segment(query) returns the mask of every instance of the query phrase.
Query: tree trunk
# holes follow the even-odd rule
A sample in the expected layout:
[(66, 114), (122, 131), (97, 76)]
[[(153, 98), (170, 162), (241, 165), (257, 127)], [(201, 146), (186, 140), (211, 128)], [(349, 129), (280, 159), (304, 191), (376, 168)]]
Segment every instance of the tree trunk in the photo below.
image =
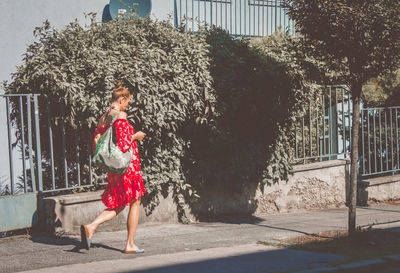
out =
[(349, 235), (355, 234), (356, 229), (356, 214), (357, 192), (358, 168), (358, 146), (359, 138), (360, 116), (360, 106), (361, 88), (361, 84), (356, 84), (352, 86), (353, 111), (352, 118), (352, 129), (351, 156), (350, 180), (349, 191), (349, 200), (348, 227)]

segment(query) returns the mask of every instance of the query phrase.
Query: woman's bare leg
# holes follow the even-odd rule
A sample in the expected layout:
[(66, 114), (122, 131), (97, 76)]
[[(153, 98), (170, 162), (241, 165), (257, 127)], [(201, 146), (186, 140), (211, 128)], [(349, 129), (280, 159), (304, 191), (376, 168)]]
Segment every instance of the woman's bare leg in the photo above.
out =
[(121, 208), (111, 209), (106, 209), (97, 216), (95, 220), (91, 223), (90, 224), (84, 225), (87, 229), (89, 233), (89, 238), (91, 238), (98, 226), (103, 223), (112, 219), (120, 213), (124, 208), (125, 207), (119, 207)]
[(138, 248), (135, 244), (134, 242), (136, 230), (138, 225), (139, 215), (140, 202), (140, 198), (137, 200), (132, 200), (131, 203), (130, 210), (128, 215), (127, 226), (128, 234), (127, 243), (125, 249), (126, 250), (135, 250)]

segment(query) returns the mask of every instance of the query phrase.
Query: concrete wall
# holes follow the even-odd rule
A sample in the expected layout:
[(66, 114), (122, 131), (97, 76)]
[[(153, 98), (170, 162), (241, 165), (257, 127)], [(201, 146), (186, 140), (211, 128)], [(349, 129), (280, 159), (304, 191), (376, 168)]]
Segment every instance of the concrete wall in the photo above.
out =
[[(344, 206), (346, 199), (346, 188), (348, 177), (349, 162), (342, 160), (334, 160), (325, 162), (296, 166), (295, 173), (288, 182), (284, 181), (274, 185), (265, 187), (264, 192), (259, 189), (249, 189), (241, 194), (233, 193), (226, 190), (222, 191), (210, 191), (210, 195), (201, 199), (196, 210), (188, 210), (188, 218), (192, 221), (204, 220), (210, 218), (235, 214), (240, 215), (271, 213), (284, 213), (311, 209), (334, 208)], [(105, 207), (100, 200), (101, 191), (96, 192), (66, 195), (46, 198), (44, 202), (45, 208), (46, 230), (51, 233), (77, 233), (81, 224), (91, 222)], [(160, 196), (160, 204), (149, 217), (145, 213), (145, 209), (141, 206), (139, 223), (140, 225), (164, 222), (175, 223), (179, 221), (176, 206), (170, 196), (164, 197)], [(111, 221), (106, 223), (99, 228), (103, 231), (125, 229), (127, 212), (127, 207), (121, 214)]]
[(358, 188), (359, 204), (366, 204), (370, 202), (381, 202), (395, 200), (400, 200), (400, 175), (396, 175), (391, 175), (380, 177), (363, 179), (359, 184)]
[[(101, 20), (104, 7), (109, 3), (109, 0), (55, 0), (2, 0), (0, 3), (0, 9), (3, 13), (0, 17), (0, 32), (2, 37), (0, 40), (0, 58), (2, 61), (0, 67), (0, 81), (10, 79), (10, 74), (16, 70), (14, 66), (22, 64), (22, 55), (25, 51), (28, 44), (32, 43), (34, 39), (33, 34), (34, 28), (41, 25), (47, 18), (52, 25), (58, 29), (62, 29), (67, 24), (76, 18), (82, 25), (89, 22), (85, 17), (84, 13), (94, 12), (98, 14), (98, 20)], [(168, 19), (168, 14), (173, 14), (173, 0), (152, 0), (152, 18), (164, 19)]]
[(312, 209), (320, 209), (341, 207), (345, 205), (349, 178), (350, 162), (345, 160), (333, 160), (323, 162), (294, 166), (294, 175), (290, 178), (288, 182), (281, 182), (270, 187), (266, 187), (263, 194), (258, 188), (256, 198), (258, 202), (256, 213), (278, 213)]
[(37, 208), (37, 193), (30, 193), (26, 194), (13, 196), (0, 196), (0, 232), (31, 227), (31, 226), (36, 224), (38, 219)]
[[(0, 31), (1, 35), (0, 44), (0, 81), (11, 79), (11, 73), (15, 72), (17, 66), (22, 64), (22, 59), (28, 45), (34, 41), (33, 32), (34, 28), (41, 25), (47, 18), (53, 26), (60, 29), (76, 17), (82, 24), (89, 21), (85, 20), (84, 13), (95, 12), (101, 16), (104, 7), (108, 2), (108, 0), (87, 0), (83, 1), (77, 0), (0, 0), (0, 10), (2, 14), (0, 17)], [(9, 163), (8, 156), (4, 156), (0, 158), (0, 176), (4, 176), (4, 181), (9, 181)], [(8, 155), (8, 143), (6, 130), (1, 130), (0, 137), (0, 154)], [(22, 174), (22, 163), (17, 149), (14, 149), (14, 170), (17, 176)], [(0, 126), (6, 129), (6, 117), (5, 100), (0, 98)], [(0, 89), (0, 95), (4, 91)]]
[[(40, 226), (41, 230), (53, 234), (71, 234), (78, 233), (81, 224), (89, 223), (96, 218), (96, 216), (106, 208), (102, 202), (100, 196), (102, 191), (64, 195), (53, 197), (44, 198), (44, 226)], [(161, 196), (159, 206), (155, 209), (151, 215), (147, 216), (143, 205), (140, 206), (139, 224), (168, 223), (178, 223), (178, 216), (175, 204), (174, 204), (170, 195), (165, 198)], [(105, 223), (99, 227), (98, 231), (105, 231), (122, 230), (126, 228), (126, 224), (129, 207), (126, 207), (120, 214), (111, 221)]]

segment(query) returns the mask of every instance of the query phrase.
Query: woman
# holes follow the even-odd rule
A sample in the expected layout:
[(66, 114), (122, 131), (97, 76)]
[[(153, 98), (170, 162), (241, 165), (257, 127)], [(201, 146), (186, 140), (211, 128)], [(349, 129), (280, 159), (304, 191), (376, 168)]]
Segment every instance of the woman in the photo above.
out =
[(107, 129), (110, 125), (113, 115), (117, 115), (115, 122), (112, 125), (117, 138), (117, 145), (123, 152), (127, 152), (132, 146), (133, 150), (133, 154), (129, 168), (125, 174), (117, 174), (108, 172), (108, 184), (102, 195), (102, 201), (107, 207), (92, 223), (81, 226), (81, 230), (82, 246), (87, 249), (90, 249), (91, 239), (97, 227), (101, 224), (112, 219), (120, 213), (126, 206), (130, 205), (127, 223), (128, 237), (123, 253), (139, 253), (144, 252), (144, 249), (137, 247), (134, 242), (136, 229), (138, 224), (139, 214), (140, 198), (147, 192), (144, 186), (140, 168), (140, 162), (136, 140), (142, 141), (146, 134), (140, 131), (135, 133), (134, 129), (131, 124), (127, 121), (127, 115), (124, 111), (129, 105), (131, 98), (131, 94), (127, 89), (123, 87), (120, 81), (116, 81), (112, 96), (112, 103), (106, 114), (102, 116), (95, 131), (95, 140), (93, 144), (93, 151), (99, 138)]

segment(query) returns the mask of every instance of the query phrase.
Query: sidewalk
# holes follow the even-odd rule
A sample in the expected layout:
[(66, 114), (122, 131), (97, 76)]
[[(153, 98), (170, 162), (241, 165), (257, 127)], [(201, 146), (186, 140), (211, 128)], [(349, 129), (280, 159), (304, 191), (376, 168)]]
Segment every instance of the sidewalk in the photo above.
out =
[[(186, 225), (178, 224), (152, 225), (154, 226), (139, 225), (135, 242), (147, 252), (142, 254), (128, 255), (121, 253), (126, 237), (126, 231), (96, 233), (93, 239), (93, 246), (90, 251), (80, 249), (79, 236), (66, 236), (59, 238), (38, 237), (28, 238), (10, 238), (0, 239), (0, 272), (15, 272), (27, 270), (37, 270), (32, 272), (219, 272), (295, 272), (307, 269), (319, 268), (346, 260), (345, 256), (278, 248), (257, 244), (258, 241), (275, 242), (279, 240), (322, 231), (347, 229), (347, 208), (342, 208), (291, 214), (267, 215), (243, 219), (234, 219)], [(400, 228), (400, 206), (385, 204), (357, 208), (357, 224), (361, 226), (373, 225), (374, 228)]]

